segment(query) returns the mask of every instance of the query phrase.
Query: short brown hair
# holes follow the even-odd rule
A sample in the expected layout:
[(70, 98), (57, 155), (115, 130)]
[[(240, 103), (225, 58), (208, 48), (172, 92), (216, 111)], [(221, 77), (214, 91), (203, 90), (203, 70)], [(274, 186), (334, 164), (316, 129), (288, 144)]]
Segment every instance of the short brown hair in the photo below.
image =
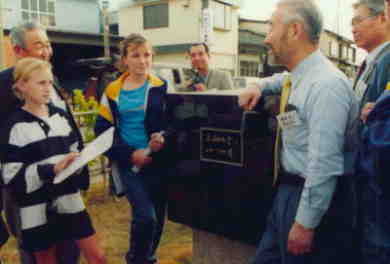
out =
[(209, 47), (206, 43), (202, 42), (198, 43), (191, 44), (190, 48), (188, 49), (188, 53), (189, 55), (191, 53), (191, 49), (196, 46), (203, 46), (205, 50), (207, 55), (210, 55), (209, 51), (210, 53)]
[(153, 54), (154, 54), (152, 46), (148, 40), (143, 36), (140, 34), (136, 33), (132, 33), (124, 39), (120, 44), (120, 49), (121, 55), (122, 57), (126, 57), (128, 53), (128, 50), (127, 50), (129, 46), (134, 45), (136, 48), (145, 44), (149, 44), (152, 50)]

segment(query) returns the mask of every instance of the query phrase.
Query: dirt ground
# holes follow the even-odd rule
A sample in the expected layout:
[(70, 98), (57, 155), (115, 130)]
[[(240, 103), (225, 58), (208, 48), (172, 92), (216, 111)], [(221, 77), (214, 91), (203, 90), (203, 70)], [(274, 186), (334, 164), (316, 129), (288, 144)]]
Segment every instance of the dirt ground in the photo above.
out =
[[(91, 216), (96, 230), (106, 253), (109, 264), (120, 264), (124, 263), (124, 256), (128, 248), (128, 234), (129, 222), (131, 217), (130, 212), (130, 208), (125, 198), (117, 199), (116, 200), (106, 194), (101, 184), (92, 187), (88, 194), (88, 210)], [(191, 229), (187, 227), (167, 220), (158, 252), (159, 264), (187, 264), (191, 263), (192, 255), (192, 240)], [(19, 264), (15, 241), (12, 237), (1, 250), (0, 255), (6, 264)], [(83, 264), (87, 262), (82, 261)]]

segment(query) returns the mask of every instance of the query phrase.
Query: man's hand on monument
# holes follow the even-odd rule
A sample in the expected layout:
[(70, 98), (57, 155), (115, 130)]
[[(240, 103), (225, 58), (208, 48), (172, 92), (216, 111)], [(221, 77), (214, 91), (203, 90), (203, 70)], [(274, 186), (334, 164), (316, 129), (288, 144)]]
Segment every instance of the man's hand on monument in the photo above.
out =
[(314, 234), (314, 229), (305, 228), (305, 227), (297, 222), (294, 222), (294, 223), (289, 233), (288, 239), (288, 243), (287, 247), (288, 251), (289, 252), (294, 255), (300, 255), (311, 252)]
[(243, 109), (248, 111), (253, 109), (255, 107), (259, 100), (261, 96), (261, 92), (260, 87), (257, 83), (251, 83), (244, 91), (240, 93), (239, 98), (239, 104)]
[(202, 83), (198, 83), (194, 85), (196, 91), (206, 91), (206, 86)]

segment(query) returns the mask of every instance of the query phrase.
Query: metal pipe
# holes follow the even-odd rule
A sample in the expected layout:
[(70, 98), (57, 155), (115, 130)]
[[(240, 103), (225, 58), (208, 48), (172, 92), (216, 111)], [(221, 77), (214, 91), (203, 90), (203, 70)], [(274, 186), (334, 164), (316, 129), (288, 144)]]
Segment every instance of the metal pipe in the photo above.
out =
[(2, 70), (5, 68), (5, 64), (4, 47), (5, 43), (4, 42), (4, 33), (3, 16), (3, 0), (0, 0), (0, 70)]

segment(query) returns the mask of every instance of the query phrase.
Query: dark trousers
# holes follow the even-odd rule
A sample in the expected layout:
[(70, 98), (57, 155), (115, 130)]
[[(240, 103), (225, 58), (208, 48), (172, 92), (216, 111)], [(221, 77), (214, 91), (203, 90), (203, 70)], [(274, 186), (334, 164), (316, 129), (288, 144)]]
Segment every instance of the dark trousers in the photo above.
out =
[(121, 168), (121, 177), (123, 182), (126, 187), (126, 196), (132, 208), (132, 212), (133, 218), (131, 223), (130, 242), (129, 240), (130, 247), (126, 257), (127, 264), (138, 264), (155, 263), (156, 259), (155, 254), (162, 234), (165, 218), (167, 197), (165, 184), (162, 182), (161, 175), (162, 172), (157, 169), (150, 168), (146, 168), (137, 173), (133, 173), (130, 167), (125, 168)]
[[(18, 248), (20, 259), (21, 264), (36, 264), (35, 259), (33, 254), (24, 250), (20, 247), (21, 235), (20, 223), (19, 216), (19, 211), (17, 207), (13, 197), (9, 190), (8, 191), (5, 187), (3, 191), (4, 204), (8, 227), (9, 227), (11, 234), (15, 236), (18, 241)], [(57, 264), (75, 264), (79, 263), (80, 255), (80, 251), (78, 247), (74, 241), (65, 241), (58, 244), (57, 251)]]
[[(2, 216), (0, 215), (0, 248), (8, 241), (9, 235), (7, 228)], [(2, 213), (2, 210), (0, 210), (0, 214)]]
[(299, 180), (293, 180), (280, 184), (272, 207), (268, 217), (267, 227), (263, 235), (255, 256), (251, 264), (302, 264), (355, 263), (353, 259), (353, 217), (354, 215), (352, 203), (353, 196), (351, 194), (350, 186), (339, 182), (330, 207), (327, 213), (323, 218), (321, 223), (316, 229), (313, 244), (313, 249), (311, 253), (296, 256), (289, 253), (287, 249), (288, 236), (291, 228), (294, 222), (303, 187), (303, 182)]
[(358, 185), (360, 202), (359, 219), (359, 229), (361, 232), (361, 250), (363, 257), (363, 264), (386, 264), (390, 263), (390, 195), (385, 193), (374, 177), (364, 177), (359, 179)]

